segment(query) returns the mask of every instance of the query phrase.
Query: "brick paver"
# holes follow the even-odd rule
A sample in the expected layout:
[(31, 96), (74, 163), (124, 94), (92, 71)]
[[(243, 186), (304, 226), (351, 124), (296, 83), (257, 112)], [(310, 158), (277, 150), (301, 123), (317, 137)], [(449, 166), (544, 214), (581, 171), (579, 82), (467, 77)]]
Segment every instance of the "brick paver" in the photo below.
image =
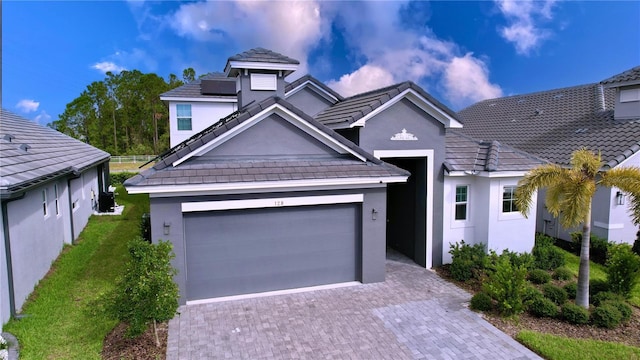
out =
[(436, 359), (541, 359), (536, 355), (465, 307), (471, 297), (468, 293), (445, 281), (433, 272), (405, 262), (389, 259), (387, 263), (387, 277), (384, 283), (368, 284), (311, 292), (180, 307), (180, 315), (170, 321), (167, 354), (167, 359)]

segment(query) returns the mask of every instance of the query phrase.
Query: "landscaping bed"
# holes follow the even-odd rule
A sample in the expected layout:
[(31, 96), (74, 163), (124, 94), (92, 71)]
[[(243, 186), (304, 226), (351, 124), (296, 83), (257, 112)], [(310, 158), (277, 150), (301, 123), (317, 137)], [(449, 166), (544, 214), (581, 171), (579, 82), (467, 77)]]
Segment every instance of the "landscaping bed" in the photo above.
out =
[(102, 352), (102, 359), (107, 360), (135, 359), (142, 360), (161, 360), (166, 359), (166, 352), (168, 329), (167, 323), (158, 324), (158, 330), (160, 343), (160, 347), (156, 347), (153, 330), (150, 326), (144, 334), (136, 338), (125, 337), (126, 327), (125, 323), (120, 323), (105, 337)]

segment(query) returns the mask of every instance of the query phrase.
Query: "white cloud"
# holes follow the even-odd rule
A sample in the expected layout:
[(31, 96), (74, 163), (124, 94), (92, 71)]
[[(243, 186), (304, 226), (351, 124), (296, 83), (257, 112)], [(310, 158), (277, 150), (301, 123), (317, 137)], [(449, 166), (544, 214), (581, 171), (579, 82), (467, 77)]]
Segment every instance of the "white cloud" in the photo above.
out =
[(387, 86), (394, 83), (394, 79), (393, 75), (383, 68), (373, 65), (364, 65), (353, 73), (343, 75), (338, 81), (332, 80), (327, 83), (327, 85), (340, 94), (347, 97), (360, 93)]
[(533, 50), (539, 47), (544, 40), (551, 36), (551, 31), (547, 29), (540, 27), (539, 22), (546, 20), (551, 20), (553, 17), (552, 10), (557, 0), (534, 1), (510, 0), (496, 0), (499, 9), (508, 21), (508, 26), (501, 27), (499, 30), (500, 35), (515, 46), (517, 53), (527, 55)]
[(42, 125), (45, 125), (50, 122), (51, 118), (51, 117), (47, 112), (43, 110), (34, 118), (34, 121)]
[(447, 67), (444, 73), (444, 81), (448, 99), (455, 105), (463, 105), (470, 100), (476, 102), (484, 99), (502, 97), (502, 91), (500, 87), (489, 82), (488, 77), (488, 70), (485, 63), (478, 59), (473, 57), (470, 52), (462, 57), (454, 57)]
[(98, 70), (104, 73), (109, 72), (117, 73), (126, 70), (126, 68), (118, 65), (113, 62), (108, 61), (104, 61), (102, 62), (98, 62), (91, 66), (91, 68)]
[(16, 105), (17, 108), (21, 111), (25, 113), (29, 113), (32, 112), (37, 111), (40, 104), (40, 103), (31, 99), (21, 99)]

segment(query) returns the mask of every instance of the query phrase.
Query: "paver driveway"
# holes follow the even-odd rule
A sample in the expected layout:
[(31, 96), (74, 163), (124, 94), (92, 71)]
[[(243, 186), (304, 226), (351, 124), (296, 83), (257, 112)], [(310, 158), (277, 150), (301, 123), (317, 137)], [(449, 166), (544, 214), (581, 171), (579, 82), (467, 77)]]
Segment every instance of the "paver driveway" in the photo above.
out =
[(443, 280), (433, 272), (403, 261), (387, 259), (387, 277), (385, 283), (367, 284), (310, 292), (197, 305), (184, 306), (179, 309), (180, 315), (169, 322), (167, 359), (448, 359), (540, 359), (536, 355), (465, 307), (470, 298), (468, 293)]

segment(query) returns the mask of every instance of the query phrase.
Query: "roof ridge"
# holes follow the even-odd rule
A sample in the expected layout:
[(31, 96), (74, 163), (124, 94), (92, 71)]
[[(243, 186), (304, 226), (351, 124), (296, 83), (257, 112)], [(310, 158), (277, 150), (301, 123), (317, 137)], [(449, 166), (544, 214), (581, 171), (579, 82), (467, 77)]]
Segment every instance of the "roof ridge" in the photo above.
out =
[(371, 90), (366, 92), (353, 95), (344, 99), (343, 101), (346, 101), (362, 97), (368, 96), (373, 94), (380, 93), (388, 92), (401, 87), (402, 85), (407, 84), (412, 84), (412, 82), (410, 81), (405, 81), (398, 83), (377, 89)]

